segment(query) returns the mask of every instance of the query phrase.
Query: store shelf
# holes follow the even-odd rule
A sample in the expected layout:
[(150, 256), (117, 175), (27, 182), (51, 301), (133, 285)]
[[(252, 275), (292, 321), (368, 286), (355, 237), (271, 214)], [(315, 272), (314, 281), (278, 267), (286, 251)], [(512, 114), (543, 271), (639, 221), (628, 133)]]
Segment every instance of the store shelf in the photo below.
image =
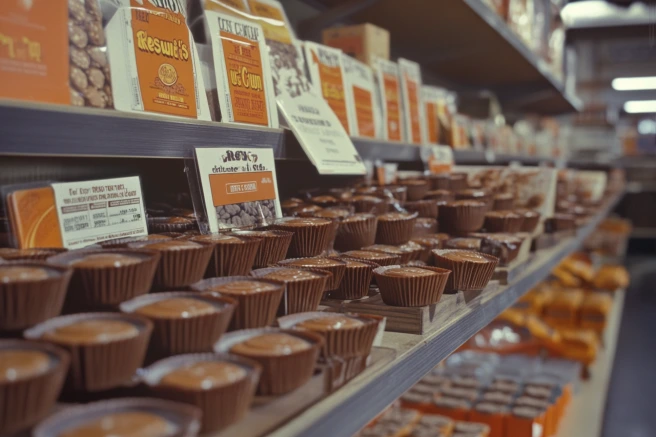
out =
[(568, 408), (556, 436), (561, 437), (581, 436), (592, 437), (601, 437), (607, 395), (611, 377), (620, 328), (625, 295), (625, 291), (619, 291), (615, 293), (613, 307), (604, 336), (604, 347), (600, 351), (597, 359), (590, 369), (591, 379), (583, 381), (574, 396), (571, 404)]
[(361, 138), (351, 138), (358, 152), (363, 159), (402, 162), (422, 162), (422, 151), (430, 152), (421, 146), (414, 144), (410, 144), (373, 139)]
[(317, 437), (350, 437), (408, 389), (431, 369), (539, 282), (548, 276), (554, 267), (563, 259), (579, 247), (583, 241), (618, 202), (621, 196), (616, 196), (608, 205), (573, 237), (550, 249), (538, 252), (530, 266), (513, 283), (499, 288), (491, 295), (484, 298), (479, 305), (472, 306), (451, 318), (447, 324), (426, 336), (385, 332), (382, 346), (397, 350), (397, 358), (374, 373), (358, 377), (341, 389), (307, 410), (292, 421), (272, 433), (270, 437), (310, 436)]

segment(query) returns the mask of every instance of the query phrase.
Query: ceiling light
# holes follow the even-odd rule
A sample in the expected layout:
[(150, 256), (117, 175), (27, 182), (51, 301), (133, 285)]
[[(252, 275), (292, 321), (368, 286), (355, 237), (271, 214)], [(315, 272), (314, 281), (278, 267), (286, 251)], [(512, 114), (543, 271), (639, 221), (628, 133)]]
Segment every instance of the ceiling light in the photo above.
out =
[(636, 100), (634, 101), (629, 101), (625, 102), (624, 106), (624, 110), (628, 113), (645, 113), (656, 112), (656, 100)]
[(637, 129), (639, 134), (644, 135), (649, 135), (656, 134), (656, 121), (648, 119), (642, 119), (638, 124)]
[(625, 77), (617, 78), (613, 79), (611, 84), (613, 89), (621, 91), (634, 90), (639, 90), (656, 89), (656, 76), (648, 76), (646, 77)]

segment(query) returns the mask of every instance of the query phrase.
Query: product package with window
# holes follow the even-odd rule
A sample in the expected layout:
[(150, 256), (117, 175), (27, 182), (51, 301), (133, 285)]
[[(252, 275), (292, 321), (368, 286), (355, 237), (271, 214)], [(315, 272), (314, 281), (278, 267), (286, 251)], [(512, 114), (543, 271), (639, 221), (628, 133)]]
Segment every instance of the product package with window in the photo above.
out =
[(378, 138), (382, 138), (382, 124), (380, 118), (380, 112), (376, 95), (376, 90), (373, 71), (368, 65), (342, 53), (342, 62), (346, 87), (345, 92), (349, 111), (350, 119), (351, 135), (357, 137)]
[(402, 101), (400, 88), (399, 71), (399, 67), (397, 63), (379, 58), (375, 62), (375, 73), (381, 99), (382, 115), (384, 122), (383, 132), (385, 140), (401, 141), (405, 138), (404, 134)]
[(405, 140), (414, 144), (423, 144), (425, 141), (425, 122), (424, 109), (421, 103), (421, 89), (422, 85), (421, 70), (418, 63), (401, 58), (400, 57), (398, 62), (399, 68), (403, 106), (404, 121), (406, 129)]

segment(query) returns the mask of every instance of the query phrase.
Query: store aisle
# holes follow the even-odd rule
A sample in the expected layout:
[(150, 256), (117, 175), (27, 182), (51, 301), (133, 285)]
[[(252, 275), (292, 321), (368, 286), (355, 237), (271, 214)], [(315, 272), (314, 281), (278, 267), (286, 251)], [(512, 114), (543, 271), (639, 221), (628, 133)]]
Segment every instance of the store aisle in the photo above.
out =
[(656, 259), (650, 258), (628, 259), (628, 266), (631, 273), (632, 283), (626, 296), (624, 310), (614, 366), (608, 394), (604, 420), (603, 437), (651, 437), (656, 435), (656, 415), (653, 408), (656, 403), (656, 379), (653, 374), (654, 366), (656, 362)]

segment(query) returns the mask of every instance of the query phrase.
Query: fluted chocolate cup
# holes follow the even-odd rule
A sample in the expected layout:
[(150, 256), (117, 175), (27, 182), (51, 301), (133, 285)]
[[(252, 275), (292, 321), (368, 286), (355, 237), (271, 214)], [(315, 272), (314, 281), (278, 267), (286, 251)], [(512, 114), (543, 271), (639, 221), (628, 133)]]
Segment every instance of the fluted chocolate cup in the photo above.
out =
[(308, 312), (283, 317), (278, 319), (279, 326), (284, 329), (292, 328), (311, 331), (323, 337), (324, 341), (321, 355), (327, 358), (336, 356), (347, 359), (357, 357), (366, 357), (370, 354), (374, 339), (377, 333), (378, 327), (383, 317), (375, 315), (348, 313), (343, 314), (320, 312)]
[[(151, 287), (160, 256), (157, 252), (149, 250), (131, 249), (93, 249), (67, 252), (48, 258), (47, 262), (52, 265), (72, 268), (73, 272), (68, 291), (65, 304), (69, 311), (82, 311), (115, 309), (122, 302), (147, 293)], [(129, 257), (127, 262), (123, 259), (116, 262), (103, 262), (96, 264), (92, 261), (104, 255), (123, 257)]]
[(411, 239), (417, 217), (417, 213), (396, 213), (389, 213), (378, 216), (378, 224), (376, 236), (376, 243), (394, 245), (403, 244)]
[(482, 238), (480, 246), (480, 251), (494, 256), (499, 259), (499, 265), (505, 266), (515, 260), (519, 253), (522, 242), (521, 238), (506, 234), (477, 234)]
[(346, 266), (343, 278), (338, 288), (330, 292), (328, 296), (332, 299), (350, 300), (363, 298), (368, 295), (369, 289), (373, 275), (373, 269), (381, 266), (376, 263), (354, 258), (350, 258), (343, 256), (338, 258), (345, 262)]
[(527, 209), (516, 209), (512, 211), (522, 216), (523, 216), (524, 220), (519, 231), (524, 232), (533, 233), (536, 229), (540, 221), (541, 214), (539, 212)]
[(496, 257), (487, 254), (465, 250), (451, 249), (438, 249), (433, 251), (433, 261), (436, 266), (445, 269), (451, 270), (452, 274), (450, 275), (446, 285), (446, 292), (459, 291), (481, 290), (484, 289), (491, 278), (499, 261)]
[(366, 214), (356, 214), (350, 217), (345, 218), (340, 223), (336, 235), (334, 248), (340, 251), (356, 250), (362, 247), (370, 245), (375, 242), (378, 220), (376, 216), (372, 214)]
[(439, 206), (440, 224), (440, 231), (455, 235), (467, 234), (472, 232), (476, 232), (482, 228), (487, 210), (486, 204), (482, 202), (471, 200), (459, 200), (461, 201), (450, 202)]
[(48, 344), (18, 340), (0, 340), (0, 361), (9, 353), (36, 353), (47, 359), (47, 368), (33, 374), (12, 378), (9, 370), (0, 377), (0, 435), (9, 435), (29, 428), (50, 414), (60, 393), (70, 362), (70, 357), (65, 350)]
[[(32, 432), (32, 437), (60, 437), (80, 428), (92, 424), (100, 426), (99, 422), (105, 417), (125, 413), (141, 413), (161, 419), (155, 426), (159, 425), (166, 428), (161, 435), (180, 437), (196, 437), (201, 426), (201, 411), (197, 408), (183, 403), (153, 398), (117, 398), (117, 399), (95, 402), (79, 406), (69, 407), (51, 416), (36, 427)], [(132, 430), (136, 435), (142, 430)]]
[(388, 266), (375, 269), (374, 273), (383, 301), (386, 305), (408, 307), (420, 307), (438, 303), (442, 295), (451, 272), (446, 269), (435, 267), (413, 267)]
[(423, 199), (430, 187), (428, 181), (416, 179), (410, 180), (403, 180), (399, 182), (399, 185), (407, 187), (407, 197), (408, 201), (417, 201)]
[[(63, 306), (67, 290), (73, 271), (69, 267), (51, 265), (38, 261), (14, 261), (0, 264), (0, 331), (9, 332), (19, 331), (35, 325), (60, 314)], [(15, 268), (21, 269), (26, 268), (32, 276), (18, 280), (11, 280), (9, 276), (3, 277)], [(32, 268), (37, 270), (44, 277), (34, 277)]]
[(452, 191), (456, 191), (463, 190), (468, 188), (468, 177), (467, 173), (454, 172), (450, 174), (449, 185), (448, 189)]
[(271, 226), (272, 229), (286, 231), (294, 233), (287, 253), (287, 257), (308, 257), (317, 256), (321, 254), (325, 248), (330, 237), (332, 223), (329, 219), (313, 218), (285, 218), (278, 221)]
[(343, 253), (341, 256), (355, 259), (367, 261), (376, 263), (382, 266), (397, 264), (400, 262), (400, 256), (395, 254), (391, 254), (382, 252), (378, 252), (363, 250), (354, 250)]
[[(281, 395), (291, 392), (305, 384), (312, 377), (320, 351), (323, 346), (323, 338), (312, 332), (287, 329), (269, 328), (254, 329), (238, 331), (225, 335), (214, 347), (215, 352), (235, 354), (258, 362), (262, 367), (258, 388), (258, 395)], [(268, 351), (258, 345), (249, 348), (249, 342), (257, 342), (257, 338), (269, 334), (284, 334), (301, 340), (305, 347), (293, 350), (289, 347), (284, 347), (285, 351), (281, 354), (275, 353), (275, 344), (268, 341), (265, 343), (273, 349)]]
[[(243, 419), (252, 404), (262, 369), (261, 365), (255, 361), (234, 355), (228, 354), (206, 353), (202, 354), (187, 354), (163, 359), (146, 368), (142, 378), (155, 397), (186, 403), (202, 410), (202, 421), (201, 432), (206, 433), (220, 430)], [(238, 366), (245, 374), (241, 377), (207, 388), (167, 383), (165, 378), (168, 373), (201, 363), (223, 363), (233, 366)]]
[(552, 217), (546, 218), (544, 225), (545, 225), (545, 232), (550, 233), (561, 231), (576, 229), (576, 218), (570, 214), (556, 213)]
[(397, 261), (398, 264), (406, 264), (412, 260), (413, 252), (410, 250), (403, 250), (400, 246), (377, 244), (361, 248), (365, 251), (370, 251), (383, 253), (397, 256), (399, 257)]
[(60, 253), (68, 251), (67, 249), (61, 248), (27, 248), (23, 249), (11, 248), (6, 248), (0, 247), (0, 259), (3, 259), (7, 261), (41, 261)]
[[(280, 302), (280, 307), (278, 312), (282, 315), (316, 310), (323, 296), (326, 285), (331, 279), (332, 275), (330, 272), (319, 269), (283, 267), (274, 267), (254, 270), (251, 275), (256, 278), (274, 281), (280, 284), (284, 284), (285, 293), (283, 298)], [(311, 273), (311, 275), (302, 275), (302, 276), (291, 274), (290, 270), (298, 271), (299, 270)]]
[(177, 236), (173, 237), (169, 235), (159, 234), (150, 234), (146, 236), (131, 237), (127, 237), (108, 240), (98, 243), (97, 243), (101, 248), (106, 249), (123, 249), (128, 248), (129, 244), (134, 243), (153, 241), (163, 241), (168, 240), (180, 237), (184, 234), (178, 233), (169, 233)]
[(330, 272), (332, 275), (326, 283), (324, 291), (330, 291), (338, 288), (343, 278), (346, 267), (346, 263), (338, 259), (329, 257), (316, 257), (312, 258), (294, 258), (283, 260), (277, 264), (282, 267), (318, 269)]
[(166, 232), (184, 232), (198, 229), (198, 224), (196, 219), (185, 217), (152, 217), (147, 219), (147, 223), (149, 232), (155, 234)]
[(429, 218), (436, 219), (438, 216), (438, 206), (437, 201), (433, 200), (428, 200), (424, 200), (408, 201), (403, 204), (403, 208), (410, 212), (417, 212), (419, 218)]
[(351, 204), (354, 208), (356, 213), (364, 213), (377, 215), (387, 212), (389, 207), (388, 202), (384, 199), (371, 195), (354, 195), (351, 199)]
[[(173, 355), (189, 353), (208, 352), (212, 350), (212, 346), (227, 330), (234, 311), (238, 304), (236, 300), (228, 297), (211, 295), (199, 295), (187, 292), (164, 292), (141, 296), (121, 304), (120, 308), (121, 312), (129, 314), (133, 313), (150, 319), (154, 327), (149, 347), (154, 357), (164, 357)], [(185, 306), (193, 306), (195, 301), (198, 312), (194, 312)], [(176, 304), (180, 306), (178, 310), (174, 309)], [(157, 306), (163, 307), (158, 311)]]
[(253, 237), (213, 234), (192, 237), (190, 241), (205, 243), (213, 245), (213, 251), (205, 274), (205, 278), (229, 276), (240, 276), (247, 275), (252, 269), (259, 249), (262, 242), (261, 238)]
[(442, 173), (440, 174), (432, 174), (428, 175), (428, 179), (430, 184), (430, 190), (450, 190), (450, 175), (447, 173)]
[(439, 202), (449, 202), (455, 200), (455, 194), (447, 189), (437, 189), (435, 190), (431, 190), (426, 193), (424, 199), (428, 199), (433, 200)]
[(436, 233), (438, 230), (438, 222), (436, 219), (428, 218), (417, 218), (413, 231), (412, 238)]
[(445, 243), (450, 237), (448, 234), (429, 234), (417, 237), (413, 237), (411, 241), (416, 243), (420, 245), (423, 249), (419, 257), (419, 261), (428, 262), (431, 258), (431, 254), (433, 249), (438, 249), (443, 248)]
[(255, 257), (253, 268), (263, 268), (277, 263), (285, 258), (292, 240), (294, 233), (286, 231), (264, 229), (256, 230), (234, 231), (233, 234), (239, 236), (255, 237), (262, 240)]
[(514, 205), (514, 196), (510, 193), (502, 193), (494, 195), (493, 200), (493, 210), (497, 211), (508, 210), (513, 209)]
[[(66, 382), (67, 389), (74, 391), (81, 391), (92, 392), (111, 389), (128, 382), (143, 363), (153, 327), (152, 322), (145, 318), (131, 314), (109, 313), (82, 313), (53, 318), (25, 331), (23, 336), (29, 340), (41, 341), (54, 344), (68, 351), (71, 357), (71, 363)], [(92, 340), (82, 339), (78, 341), (60, 340), (53, 334), (56, 329), (86, 321), (117, 321), (129, 324), (136, 328), (134, 335), (120, 337), (109, 339), (103, 338)]]
[(386, 186), (379, 187), (376, 191), (377, 195), (386, 198), (392, 198), (399, 202), (406, 202), (408, 194), (407, 193), (408, 189), (404, 186), (394, 185), (384, 185)]
[[(210, 296), (216, 295), (230, 298), (236, 300), (238, 304), (233, 313), (229, 328), (231, 330), (256, 328), (270, 325), (275, 319), (277, 310), (283, 297), (285, 287), (280, 283), (250, 276), (232, 276), (234, 277), (210, 278), (197, 282), (191, 286), (192, 290), (206, 293)], [(250, 290), (232, 289), (235, 285), (227, 287), (225, 285), (237, 282), (256, 282), (262, 285), (259, 289)]]
[(490, 211), (485, 216), (484, 226), (487, 232), (496, 233), (515, 233), (520, 232), (524, 219), (522, 215), (514, 213), (513, 211)]

